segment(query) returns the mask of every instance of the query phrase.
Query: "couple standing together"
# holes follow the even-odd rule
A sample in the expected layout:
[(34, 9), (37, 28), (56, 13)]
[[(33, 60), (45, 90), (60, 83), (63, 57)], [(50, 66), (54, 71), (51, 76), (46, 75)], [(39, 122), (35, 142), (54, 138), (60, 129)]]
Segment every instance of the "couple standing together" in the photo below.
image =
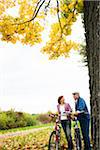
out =
[[(75, 111), (74, 115), (77, 116), (78, 119), (80, 124), (81, 129), (84, 142), (84, 150), (88, 150), (92, 149), (90, 147), (89, 129), (89, 125), (90, 117), (87, 106), (83, 98), (81, 98), (78, 92), (74, 92), (76, 93), (72, 93), (73, 97), (75, 101)], [(72, 150), (73, 148), (73, 146), (71, 134), (71, 121), (70, 117), (66, 117), (65, 111), (66, 112), (72, 112), (72, 110), (69, 104), (67, 103), (65, 103), (65, 101), (64, 96), (60, 96), (58, 99), (58, 104), (57, 106), (58, 112), (60, 116), (61, 124), (65, 134), (68, 144), (68, 150)], [(79, 113), (82, 112), (84, 113)]]

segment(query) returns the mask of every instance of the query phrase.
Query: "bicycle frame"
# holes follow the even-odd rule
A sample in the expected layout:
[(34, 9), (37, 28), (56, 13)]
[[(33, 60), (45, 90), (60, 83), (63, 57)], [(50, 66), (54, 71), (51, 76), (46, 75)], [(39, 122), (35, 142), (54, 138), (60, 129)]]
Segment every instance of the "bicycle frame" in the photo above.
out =
[(77, 117), (75, 117), (74, 120), (75, 123), (74, 128), (79, 128), (78, 123)]
[(57, 144), (60, 140), (60, 136), (61, 128), (59, 124), (59, 121), (57, 119), (55, 125), (56, 138), (56, 140)]
[(74, 138), (76, 145), (76, 150), (81, 150), (82, 146), (81, 137), (80, 133), (80, 129), (78, 123), (77, 117), (74, 118), (75, 123), (74, 128)]
[(54, 129), (55, 133), (56, 131), (56, 137), (55, 141), (57, 144), (60, 140), (60, 135), (61, 129), (59, 116), (54, 114), (50, 114), (52, 115), (48, 115), (53, 118), (57, 117), (55, 122)]

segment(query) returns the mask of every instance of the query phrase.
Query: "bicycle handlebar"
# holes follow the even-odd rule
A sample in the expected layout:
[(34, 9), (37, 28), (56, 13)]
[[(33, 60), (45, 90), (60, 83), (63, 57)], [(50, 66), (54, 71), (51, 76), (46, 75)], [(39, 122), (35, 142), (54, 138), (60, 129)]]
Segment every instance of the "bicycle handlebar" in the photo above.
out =
[(55, 118), (53, 117), (58, 116), (58, 114), (49, 114), (50, 117)]
[[(64, 115), (71, 116), (76, 116), (75, 113), (75, 112), (66, 111), (62, 113), (66, 114)], [(52, 118), (59, 117), (62, 115), (60, 114), (52, 114), (54, 113), (48, 115)], [(79, 116), (80, 113), (81, 114), (85, 114), (89, 113), (84, 111), (81, 111), (77, 112)]]

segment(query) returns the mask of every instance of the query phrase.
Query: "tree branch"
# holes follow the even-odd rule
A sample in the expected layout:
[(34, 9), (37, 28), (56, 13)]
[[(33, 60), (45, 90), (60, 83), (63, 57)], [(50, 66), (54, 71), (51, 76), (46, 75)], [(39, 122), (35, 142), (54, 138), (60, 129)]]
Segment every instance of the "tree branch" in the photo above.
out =
[(39, 0), (37, 3), (37, 4), (34, 11), (32, 19), (34, 17), (34, 13), (35, 14), (38, 7), (41, 1), (42, 0)]
[(59, 10), (59, 2), (60, 1), (56, 0), (57, 4), (57, 12), (58, 20), (60, 27), (61, 31), (61, 35), (62, 37), (63, 30), (60, 19)]
[[(34, 21), (35, 18), (36, 18), (39, 11), (40, 9), (45, 2), (45, 0), (43, 0), (44, 1), (40, 0), (37, 4), (33, 14), (33, 17), (30, 20), (27, 20), (27, 21), (20, 23), (16, 25), (21, 25), (21, 24), (29, 23), (29, 22)], [(42, 4), (41, 1), (42, 1)], [(41, 4), (40, 3), (41, 3)], [(40, 4), (40, 5), (39, 5)]]
[(49, 6), (51, 1), (51, 0), (49, 0), (49, 1), (45, 7), (46, 10)]

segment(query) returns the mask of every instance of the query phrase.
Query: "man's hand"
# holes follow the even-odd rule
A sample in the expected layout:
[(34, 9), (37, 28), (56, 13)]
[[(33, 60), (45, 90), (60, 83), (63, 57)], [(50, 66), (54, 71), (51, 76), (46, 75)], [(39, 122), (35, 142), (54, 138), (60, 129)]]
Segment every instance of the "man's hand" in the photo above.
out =
[(75, 119), (75, 115), (73, 114), (71, 114), (71, 119), (74, 120)]
[(73, 114), (74, 116), (78, 116), (80, 114), (78, 112), (74, 112)]

